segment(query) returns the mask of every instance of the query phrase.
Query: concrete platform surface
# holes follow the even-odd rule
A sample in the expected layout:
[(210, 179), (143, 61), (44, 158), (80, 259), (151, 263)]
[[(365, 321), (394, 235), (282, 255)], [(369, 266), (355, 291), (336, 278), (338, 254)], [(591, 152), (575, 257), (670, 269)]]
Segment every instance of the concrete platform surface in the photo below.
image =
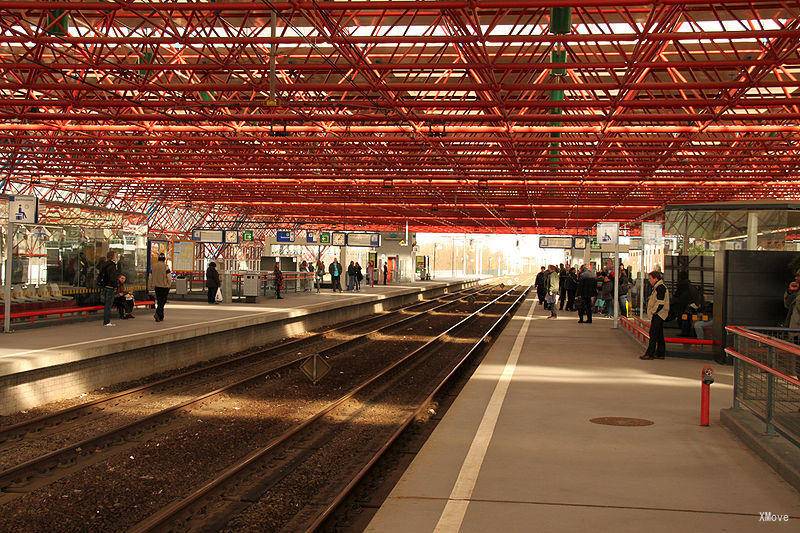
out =
[[(796, 530), (800, 519), (800, 495), (718, 422), (720, 409), (731, 405), (732, 368), (713, 364), (719, 380), (712, 387), (712, 426), (699, 427), (700, 371), (705, 362), (683, 359), (640, 361), (641, 348), (621, 331), (611, 329), (611, 321), (600, 319), (589, 325), (579, 325), (573, 313), (562, 313), (558, 320), (549, 320), (528, 300), (519, 310), (372, 521), (369, 532), (574, 532), (628, 532), (725, 531)], [(655, 422), (651, 426), (623, 427), (593, 424), (589, 420), (600, 417), (635, 417)], [(790, 516), (788, 523), (759, 522), (761, 511)]]
[(113, 321), (117, 327), (103, 328), (101, 320), (90, 320), (32, 328), (21, 327), (9, 335), (0, 335), (0, 377), (56, 364), (72, 362), (76, 360), (129, 350), (135, 345), (172, 342), (186, 338), (249, 325), (261, 322), (268, 322), (346, 306), (351, 304), (379, 300), (403, 293), (417, 292), (454, 283), (460, 280), (439, 280), (441, 281), (369, 287), (359, 292), (332, 293), (329, 289), (319, 293), (289, 293), (283, 300), (265, 299), (255, 304), (236, 303), (213, 305), (196, 301), (182, 301), (173, 297), (166, 306), (166, 321), (156, 324), (149, 309), (138, 309), (134, 311), (136, 319), (119, 320), (115, 311)]

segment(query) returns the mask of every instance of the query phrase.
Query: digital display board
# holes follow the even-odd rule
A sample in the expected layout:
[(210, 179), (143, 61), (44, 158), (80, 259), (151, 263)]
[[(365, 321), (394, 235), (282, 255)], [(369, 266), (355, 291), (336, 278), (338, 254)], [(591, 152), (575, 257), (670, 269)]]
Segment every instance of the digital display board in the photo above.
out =
[(573, 240), (571, 236), (543, 236), (539, 238), (539, 247), (542, 248), (571, 249), (573, 246)]
[(347, 246), (373, 247), (380, 247), (380, 234), (362, 233), (351, 233), (347, 235)]

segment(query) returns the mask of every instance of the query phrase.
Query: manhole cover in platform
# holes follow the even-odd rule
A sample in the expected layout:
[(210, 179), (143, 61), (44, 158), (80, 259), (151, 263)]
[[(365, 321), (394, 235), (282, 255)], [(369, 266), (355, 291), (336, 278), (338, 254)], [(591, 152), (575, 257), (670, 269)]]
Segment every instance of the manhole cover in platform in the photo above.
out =
[(654, 422), (650, 420), (638, 418), (620, 417), (602, 417), (590, 419), (592, 423), (604, 425), (633, 427), (654, 425)]

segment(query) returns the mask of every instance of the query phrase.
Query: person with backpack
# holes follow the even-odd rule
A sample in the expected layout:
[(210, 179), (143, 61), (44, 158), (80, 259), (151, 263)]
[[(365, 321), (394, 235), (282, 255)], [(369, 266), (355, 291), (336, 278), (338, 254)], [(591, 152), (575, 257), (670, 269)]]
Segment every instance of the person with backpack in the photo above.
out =
[(114, 304), (119, 278), (119, 273), (117, 265), (118, 257), (116, 251), (108, 251), (105, 261), (100, 268), (97, 280), (97, 287), (100, 288), (104, 304), (103, 322), (103, 326), (112, 327), (116, 325), (111, 322), (111, 315)]
[(216, 304), (216, 296), (221, 284), (219, 273), (216, 268), (216, 263), (211, 261), (206, 271), (206, 285), (208, 293), (208, 304)]
[(172, 282), (170, 274), (172, 274), (166, 263), (165, 255), (161, 252), (158, 256), (157, 261), (152, 267), (148, 281), (148, 285), (154, 289), (156, 304), (154, 318), (156, 322), (160, 322), (164, 320), (164, 312)]

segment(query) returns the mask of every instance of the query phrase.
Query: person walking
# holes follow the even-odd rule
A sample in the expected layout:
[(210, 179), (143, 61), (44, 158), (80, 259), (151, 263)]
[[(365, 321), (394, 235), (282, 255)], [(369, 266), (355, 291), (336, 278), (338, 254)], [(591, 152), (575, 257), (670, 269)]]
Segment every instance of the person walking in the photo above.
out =
[(154, 318), (156, 322), (160, 322), (164, 320), (164, 312), (171, 286), (171, 272), (166, 263), (165, 255), (160, 253), (156, 262), (152, 267), (148, 282), (149, 288), (153, 288), (155, 294), (156, 304)]
[(283, 299), (280, 293), (283, 287), (284, 277), (279, 265), (277, 261), (274, 266), (273, 274), (274, 282), (274, 286), (276, 295), (276, 299)]
[(216, 268), (216, 262), (210, 262), (206, 271), (206, 282), (208, 301), (209, 304), (216, 304), (216, 296), (220, 286), (220, 278), (219, 273)]
[(546, 294), (546, 269), (543, 265), (540, 271), (536, 276), (534, 285), (536, 290), (538, 299), (539, 305), (544, 305), (544, 302)]
[(628, 297), (631, 286), (630, 279), (627, 269), (621, 264), (620, 264), (618, 272), (619, 278), (619, 309), (620, 317), (628, 317), (627, 309)]
[(342, 269), (338, 259), (334, 258), (333, 262), (329, 266), (329, 272), (331, 276), (332, 282), (332, 288), (333, 292), (342, 292), (341, 279)]
[(565, 282), (565, 286), (567, 299), (566, 308), (567, 311), (575, 311), (575, 299), (578, 281), (577, 273), (575, 267), (571, 267), (567, 273), (567, 276)]
[(367, 270), (367, 275), (369, 282), (370, 286), (374, 288), (375, 284), (375, 276), (376, 270), (373, 261), (369, 261), (368, 263)]
[(102, 265), (98, 274), (97, 285), (101, 290), (104, 303), (103, 326), (112, 327), (116, 325), (111, 322), (111, 314), (114, 304), (119, 277), (119, 273), (117, 265), (117, 254), (113, 251), (109, 251), (106, 256), (106, 260)]
[(566, 303), (567, 297), (566, 299), (568, 270), (563, 263), (559, 265), (559, 310), (563, 310)]
[(325, 269), (324, 264), (321, 259), (318, 259), (316, 263), (315, 280), (316, 288), (316, 292), (319, 294), (321, 291), (322, 284), (324, 279)]
[(579, 316), (579, 323), (592, 323), (592, 310), (597, 293), (597, 279), (594, 270), (590, 267), (582, 267), (582, 271), (578, 277), (578, 284), (576, 292), (578, 301), (576, 303)]
[(388, 263), (384, 263), (383, 266), (383, 285), (387, 285), (388, 279)]
[(546, 302), (550, 312), (548, 319), (557, 319), (557, 301), (560, 290), (560, 273), (557, 267), (550, 265), (548, 269), (549, 274), (547, 276), (547, 289)]
[(659, 359), (665, 359), (666, 348), (664, 334), (664, 322), (669, 314), (670, 307), (668, 291), (663, 281), (663, 273), (656, 271), (649, 273), (649, 283), (653, 289), (647, 303), (647, 312), (650, 317), (649, 342), (647, 350), (640, 358), (644, 360)]

